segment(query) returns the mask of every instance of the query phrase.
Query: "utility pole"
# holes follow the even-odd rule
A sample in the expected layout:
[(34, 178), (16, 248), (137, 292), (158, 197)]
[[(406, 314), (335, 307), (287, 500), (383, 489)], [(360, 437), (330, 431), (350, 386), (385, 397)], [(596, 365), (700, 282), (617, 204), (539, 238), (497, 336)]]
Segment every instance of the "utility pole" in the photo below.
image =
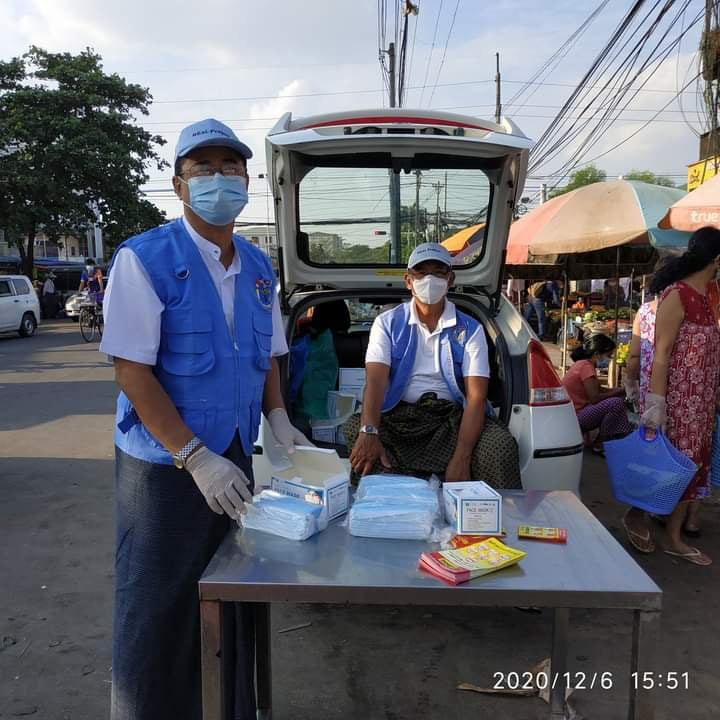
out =
[(421, 172), (418, 168), (414, 173), (416, 177), (416, 192), (415, 215), (415, 246), (417, 246), (419, 241), (420, 213), (419, 200), (420, 196), (421, 176)]
[(542, 203), (544, 203), (547, 201), (548, 197), (547, 187), (547, 183), (542, 183), (541, 188), (541, 193)]
[(435, 184), (437, 201), (436, 208), (436, 242), (439, 243), (441, 242), (441, 225), (440, 202), (440, 191), (442, 186), (439, 181)]
[(502, 111), (501, 98), (501, 82), (499, 53), (496, 53), (496, 73), (495, 77), (496, 87), (496, 102), (495, 117), (496, 123), (500, 124)]
[(444, 216), (447, 216), (447, 182), (448, 180), (447, 171), (445, 171), (444, 186)]
[[(400, 264), (402, 260), (401, 225), (400, 210), (400, 191), (399, 172), (395, 172), (391, 167), (389, 171), (390, 223), (391, 227), (391, 264)], [(395, 44), (390, 42), (388, 51), (389, 61), (390, 108), (396, 107), (396, 77)]]
[(717, 45), (720, 40), (720, 30), (718, 26), (718, 0), (705, 0), (705, 23), (700, 44), (701, 61), (703, 77), (705, 82), (704, 95), (704, 100), (709, 130), (700, 136), (699, 159), (702, 163), (703, 169), (701, 183), (708, 177), (708, 161), (712, 162), (712, 170), (718, 174), (718, 155), (720, 151), (720, 138), (718, 138), (718, 96), (720, 92), (718, 85), (720, 81), (720, 52)]

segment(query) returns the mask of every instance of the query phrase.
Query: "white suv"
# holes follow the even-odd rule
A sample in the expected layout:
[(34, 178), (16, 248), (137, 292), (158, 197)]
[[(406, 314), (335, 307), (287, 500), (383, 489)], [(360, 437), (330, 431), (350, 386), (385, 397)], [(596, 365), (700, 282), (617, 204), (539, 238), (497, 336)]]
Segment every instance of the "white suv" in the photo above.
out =
[[(505, 250), (515, 202), (522, 191), (531, 141), (507, 118), (501, 124), (466, 116), (424, 110), (382, 109), (297, 118), (285, 113), (266, 138), (267, 156), (276, 212), (280, 285), (289, 343), (293, 342), (297, 321), (307, 309), (332, 301), (346, 317), (342, 305), (382, 308), (408, 299), (403, 276), (409, 254), (416, 243), (441, 239), (456, 230), (479, 224), (480, 228), (455, 268), (456, 284), (449, 297), (463, 311), (476, 317), (484, 326), (490, 350), (492, 372), (488, 398), (519, 444), (523, 486), (527, 489), (568, 489), (577, 492), (581, 473), (583, 445), (575, 411), (543, 347), (516, 309), (501, 294)], [(334, 338), (340, 367), (363, 368), (369, 324), (350, 317)], [(289, 386), (290, 373), (287, 363), (282, 368), (285, 389)]]
[(18, 275), (0, 275), (0, 332), (17, 332), (23, 337), (28, 337), (34, 334), (40, 319), (40, 307), (37, 295), (30, 281), (26, 276)]

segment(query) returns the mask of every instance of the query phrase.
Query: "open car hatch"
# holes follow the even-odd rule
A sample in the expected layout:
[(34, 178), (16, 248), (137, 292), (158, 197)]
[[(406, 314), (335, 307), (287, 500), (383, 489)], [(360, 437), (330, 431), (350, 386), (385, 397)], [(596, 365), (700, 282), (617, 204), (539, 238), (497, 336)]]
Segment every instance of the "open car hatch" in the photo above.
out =
[(285, 113), (266, 139), (269, 176), (272, 180), (277, 225), (280, 269), (286, 292), (315, 286), (340, 289), (402, 287), (405, 264), (413, 247), (422, 242), (445, 242), (455, 257), (456, 287), (473, 287), (491, 296), (499, 292), (504, 254), (515, 202), (523, 185), (531, 141), (508, 119), (498, 123), (461, 115), (405, 108), (365, 110), (297, 118)]

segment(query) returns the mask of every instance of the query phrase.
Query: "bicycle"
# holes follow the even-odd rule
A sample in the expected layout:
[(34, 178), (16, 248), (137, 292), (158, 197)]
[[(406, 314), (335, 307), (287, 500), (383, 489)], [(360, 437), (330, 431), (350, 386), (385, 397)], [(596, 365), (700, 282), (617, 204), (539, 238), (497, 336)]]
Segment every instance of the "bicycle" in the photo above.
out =
[(104, 321), (103, 318), (102, 307), (94, 298), (89, 302), (84, 303), (80, 306), (79, 323), (80, 331), (83, 338), (88, 343), (93, 341), (97, 332), (99, 340), (102, 338)]

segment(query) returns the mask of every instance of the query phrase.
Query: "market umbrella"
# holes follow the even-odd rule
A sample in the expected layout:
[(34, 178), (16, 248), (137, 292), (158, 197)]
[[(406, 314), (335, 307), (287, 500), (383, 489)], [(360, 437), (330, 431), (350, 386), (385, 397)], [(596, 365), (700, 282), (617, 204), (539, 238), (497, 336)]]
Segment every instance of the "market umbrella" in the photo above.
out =
[(720, 175), (716, 175), (709, 180), (681, 198), (670, 207), (659, 222), (659, 227), (689, 232), (693, 232), (701, 227), (710, 226), (720, 229)]
[[(557, 253), (578, 253), (601, 250), (631, 243), (649, 243), (658, 248), (687, 247), (688, 233), (658, 229), (658, 222), (668, 207), (684, 196), (684, 191), (636, 181), (618, 180), (591, 184), (572, 191), (552, 200), (518, 221), (515, 233), (527, 240), (529, 251), (535, 255), (547, 255)], [(543, 213), (538, 223), (530, 216), (552, 203), (552, 207)]]
[[(658, 223), (668, 205), (680, 199), (685, 193), (681, 190), (635, 181), (618, 180), (591, 184), (564, 194), (544, 204), (515, 223), (513, 237), (518, 246), (527, 244), (529, 256), (546, 256), (564, 253), (568, 265), (580, 255), (591, 253), (603, 256), (610, 249), (614, 249), (615, 259), (614, 277), (620, 277), (623, 258), (634, 245), (659, 248), (686, 247), (689, 235), (677, 231), (658, 229)], [(566, 300), (563, 304), (563, 327), (566, 327)], [(564, 346), (562, 355), (564, 368), (566, 350)], [(616, 329), (619, 310), (616, 305)]]
[(453, 255), (459, 253), (474, 243), (482, 240), (485, 224), (483, 223), (462, 229), (446, 239), (441, 244)]

